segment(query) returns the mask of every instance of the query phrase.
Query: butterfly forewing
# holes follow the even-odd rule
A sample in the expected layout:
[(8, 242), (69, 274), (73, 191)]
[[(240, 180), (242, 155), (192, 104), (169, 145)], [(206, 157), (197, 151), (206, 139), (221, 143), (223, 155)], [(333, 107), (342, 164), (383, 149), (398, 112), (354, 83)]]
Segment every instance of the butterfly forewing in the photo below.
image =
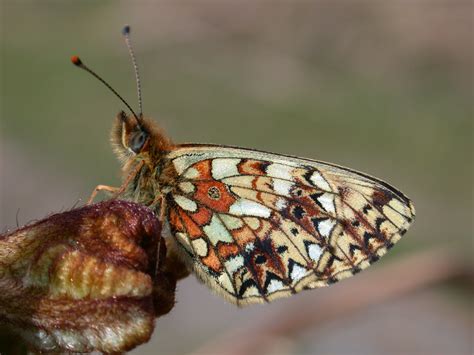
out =
[(385, 253), (404, 234), (414, 217), (414, 206), (402, 193), (382, 181), (345, 168), (321, 162), (238, 148), (204, 145), (183, 145), (169, 153), (167, 159), (177, 172), (176, 186), (168, 196), (168, 218), (173, 233), (197, 275), (219, 294), (239, 305), (268, 301), (307, 289), (324, 286), (350, 276), (367, 267)]

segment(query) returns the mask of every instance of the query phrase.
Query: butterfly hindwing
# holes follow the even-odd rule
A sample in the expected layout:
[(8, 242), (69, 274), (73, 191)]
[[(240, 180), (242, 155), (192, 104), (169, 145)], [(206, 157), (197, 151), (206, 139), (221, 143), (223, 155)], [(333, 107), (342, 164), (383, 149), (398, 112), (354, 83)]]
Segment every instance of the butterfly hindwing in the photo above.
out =
[(350, 276), (365, 268), (384, 254), (404, 233), (414, 218), (414, 206), (403, 194), (382, 181), (348, 169), (321, 162), (238, 148), (204, 145), (182, 145), (167, 156), (177, 173), (176, 187), (168, 195), (169, 223), (176, 240), (182, 247), (190, 264), (201, 279), (218, 293), (238, 305), (269, 301), (307, 289), (324, 286)]

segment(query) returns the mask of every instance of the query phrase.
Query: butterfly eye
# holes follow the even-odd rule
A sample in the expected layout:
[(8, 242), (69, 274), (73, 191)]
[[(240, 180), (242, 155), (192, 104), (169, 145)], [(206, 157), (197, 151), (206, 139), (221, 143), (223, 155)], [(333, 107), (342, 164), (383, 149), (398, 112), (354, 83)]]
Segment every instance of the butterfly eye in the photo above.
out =
[(140, 152), (144, 145), (148, 136), (149, 135), (145, 132), (143, 131), (139, 131), (132, 134), (129, 141), (129, 148), (134, 152), (138, 154)]

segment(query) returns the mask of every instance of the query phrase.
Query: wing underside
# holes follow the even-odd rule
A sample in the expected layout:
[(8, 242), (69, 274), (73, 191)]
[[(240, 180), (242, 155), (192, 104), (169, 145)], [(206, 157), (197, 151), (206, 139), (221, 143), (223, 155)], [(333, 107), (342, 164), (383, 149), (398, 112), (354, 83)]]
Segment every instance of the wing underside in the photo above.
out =
[(232, 147), (190, 145), (177, 147), (167, 158), (179, 175), (174, 190), (168, 196), (168, 218), (172, 231), (186, 258), (199, 278), (227, 300), (240, 305), (270, 301), (307, 289), (322, 287), (355, 274), (377, 260), (399, 240), (413, 220), (415, 212), (411, 201), (399, 191), (382, 181), (352, 170), (322, 162)]

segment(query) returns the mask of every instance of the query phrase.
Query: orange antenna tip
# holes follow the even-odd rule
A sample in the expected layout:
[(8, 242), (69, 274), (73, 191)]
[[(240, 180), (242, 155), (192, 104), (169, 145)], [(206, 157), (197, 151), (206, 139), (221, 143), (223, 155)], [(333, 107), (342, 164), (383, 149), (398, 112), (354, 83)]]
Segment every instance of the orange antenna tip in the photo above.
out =
[(78, 66), (82, 65), (82, 62), (78, 56), (74, 55), (72, 56), (71, 57), (71, 61), (74, 65)]

